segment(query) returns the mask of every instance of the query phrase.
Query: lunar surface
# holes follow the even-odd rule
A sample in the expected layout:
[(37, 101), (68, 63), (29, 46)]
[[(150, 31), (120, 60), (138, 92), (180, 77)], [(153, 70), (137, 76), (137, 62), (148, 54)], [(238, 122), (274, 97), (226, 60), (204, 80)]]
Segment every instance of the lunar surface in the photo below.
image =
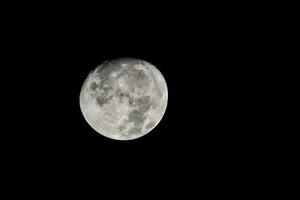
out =
[(80, 107), (84, 117), (90, 126), (99, 133), (109, 138), (119, 140), (130, 140), (138, 138), (150, 132), (154, 127), (158, 125), (164, 114), (167, 106), (168, 94), (166, 82), (163, 76), (157, 68), (151, 64), (142, 60), (130, 58), (122, 58), (114, 60), (107, 61), (90, 72), (83, 85), (80, 94)]

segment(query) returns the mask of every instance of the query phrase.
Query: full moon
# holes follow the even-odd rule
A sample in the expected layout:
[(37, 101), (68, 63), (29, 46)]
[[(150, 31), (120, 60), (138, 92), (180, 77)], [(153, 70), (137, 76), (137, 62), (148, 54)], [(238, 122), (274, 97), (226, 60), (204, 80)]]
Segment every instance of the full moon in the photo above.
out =
[(150, 63), (143, 60), (130, 58), (121, 58), (113, 60), (106, 61), (94, 70), (90, 72), (83, 84), (80, 94), (80, 108), (85, 119), (92, 128), (100, 134), (109, 138), (119, 140), (130, 140), (138, 138), (147, 134), (160, 122), (166, 110), (168, 98), (168, 92), (166, 82), (160, 71)]

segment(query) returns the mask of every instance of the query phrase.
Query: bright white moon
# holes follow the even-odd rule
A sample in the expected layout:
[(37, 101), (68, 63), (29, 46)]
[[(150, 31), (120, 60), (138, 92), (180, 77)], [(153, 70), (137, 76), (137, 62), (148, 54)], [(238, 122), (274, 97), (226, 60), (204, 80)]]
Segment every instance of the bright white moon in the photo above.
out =
[(109, 138), (119, 140), (129, 140), (138, 138), (150, 132), (161, 120), (166, 110), (168, 98), (168, 94), (166, 82), (163, 76), (157, 68), (148, 62), (139, 59), (127, 58), (123, 58), (104, 62), (89, 74), (82, 87), (80, 94), (80, 107), (84, 117), (90, 126), (99, 133)]

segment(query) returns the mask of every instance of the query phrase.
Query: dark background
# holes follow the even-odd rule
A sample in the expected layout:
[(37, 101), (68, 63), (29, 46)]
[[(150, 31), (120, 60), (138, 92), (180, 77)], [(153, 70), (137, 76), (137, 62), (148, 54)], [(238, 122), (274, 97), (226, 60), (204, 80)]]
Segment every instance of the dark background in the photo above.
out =
[[(41, 5), (33, 11), (19, 8), (15, 11), (24, 10), (15, 17), (9, 17), (7, 35), (4, 39), (8, 43), (6, 52), (14, 54), (8, 58), (10, 69), (18, 81), (10, 81), (11, 86), (18, 89), (8, 91), (17, 97), (9, 99), (15, 104), (11, 117), (15, 123), (9, 124), (11, 128), (5, 133), (10, 138), (6, 156), (14, 166), (10, 168), (20, 177), (31, 178), (42, 184), (45, 180), (54, 180), (56, 186), (83, 183), (92, 187), (100, 183), (113, 187), (126, 186), (132, 181), (135, 188), (143, 187), (146, 182), (154, 182), (153, 188), (170, 185), (172, 191), (186, 184), (191, 188), (199, 186), (208, 188), (215, 184), (236, 187), (240, 181), (255, 177), (258, 166), (253, 160), (264, 160), (265, 156), (261, 153), (263, 139), (256, 125), (263, 122), (256, 118), (256, 102), (261, 100), (252, 95), (256, 83), (260, 78), (262, 62), (257, 62), (263, 54), (264, 44), (258, 42), (260, 38), (265, 36), (262, 30), (254, 29), (253, 26), (260, 26), (242, 5), (238, 10), (230, 5), (211, 5), (185, 6), (177, 4), (129, 6), (123, 9), (122, 5), (107, 6), (99, 3), (96, 7), (71, 4), (51, 6)], [(89, 72), (106, 60), (122, 57), (131, 57), (143, 59), (153, 64), (162, 72), (168, 85), (169, 95), (168, 107), (162, 120), (155, 129), (145, 136), (133, 141), (115, 141), (101, 136), (90, 127), (82, 116), (79, 105), (79, 95), (82, 84)]]

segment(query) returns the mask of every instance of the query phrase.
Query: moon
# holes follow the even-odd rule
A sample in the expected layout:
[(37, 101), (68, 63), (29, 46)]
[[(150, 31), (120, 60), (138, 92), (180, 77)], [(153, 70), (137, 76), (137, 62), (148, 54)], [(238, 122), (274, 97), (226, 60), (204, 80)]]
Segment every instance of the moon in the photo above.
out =
[(114, 60), (106, 61), (89, 73), (81, 88), (80, 97), (80, 108), (85, 119), (92, 128), (100, 134), (106, 137), (117, 140), (130, 140), (142, 137), (155, 128), (161, 120), (167, 108), (168, 96), (167, 84), (161, 72), (153, 65), (141, 59), (129, 58), (119, 58)]

